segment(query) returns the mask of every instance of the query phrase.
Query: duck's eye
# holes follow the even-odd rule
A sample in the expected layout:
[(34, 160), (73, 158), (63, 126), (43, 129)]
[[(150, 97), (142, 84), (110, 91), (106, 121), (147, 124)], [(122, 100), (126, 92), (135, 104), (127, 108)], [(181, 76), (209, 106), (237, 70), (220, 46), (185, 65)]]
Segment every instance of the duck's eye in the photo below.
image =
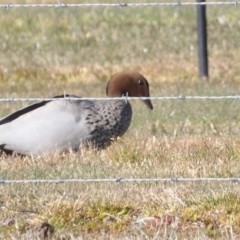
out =
[(138, 84), (140, 85), (144, 85), (144, 82), (142, 80), (138, 80)]

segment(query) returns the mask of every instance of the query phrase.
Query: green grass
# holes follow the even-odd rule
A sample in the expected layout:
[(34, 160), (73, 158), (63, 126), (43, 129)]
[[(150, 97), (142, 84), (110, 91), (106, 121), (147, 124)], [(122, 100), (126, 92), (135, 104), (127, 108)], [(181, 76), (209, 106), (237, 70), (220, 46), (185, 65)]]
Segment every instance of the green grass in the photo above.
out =
[[(235, 95), (239, 90), (239, 33), (240, 27), (238, 7), (221, 6), (207, 7), (210, 75), (209, 81), (199, 80), (198, 73), (197, 50), (196, 15), (195, 7), (96, 8), (38, 9), (10, 9), (1, 13), (0, 24), (1, 53), (0, 64), (0, 97), (47, 97), (60, 94), (64, 92), (84, 96), (105, 96), (105, 86), (111, 75), (120, 70), (128, 68), (139, 70), (149, 80), (151, 96), (208, 95)], [(55, 231), (48, 229), (48, 235), (55, 239), (168, 239), (223, 239), (238, 238), (240, 233), (239, 182), (190, 182), (182, 183), (152, 182), (150, 183), (112, 183), (10, 184), (0, 185), (0, 239), (44, 239), (44, 223), (49, 223)], [(240, 169), (239, 126), (239, 100), (172, 100), (170, 101), (153, 101), (154, 110), (150, 111), (140, 101), (132, 101), (134, 115), (130, 128), (122, 138), (105, 150), (98, 152), (83, 149), (78, 153), (58, 153), (37, 158), (0, 156), (0, 178), (7, 179), (116, 178), (193, 177), (228, 177), (239, 176)], [(0, 103), (0, 113), (1, 117), (28, 104), (28, 102), (17, 102), (13, 103)]]

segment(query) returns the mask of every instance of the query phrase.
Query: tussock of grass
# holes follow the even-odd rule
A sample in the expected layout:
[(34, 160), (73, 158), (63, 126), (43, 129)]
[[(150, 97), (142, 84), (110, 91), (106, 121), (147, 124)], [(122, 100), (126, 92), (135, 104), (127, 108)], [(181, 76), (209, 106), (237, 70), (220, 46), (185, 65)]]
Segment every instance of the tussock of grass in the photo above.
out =
[(77, 201), (73, 202), (64, 202), (64, 201), (53, 203), (53, 205), (48, 207), (48, 211), (44, 217), (46, 219), (57, 229), (70, 229), (77, 233), (82, 232), (99, 232), (104, 231), (109, 232), (120, 232), (128, 225), (128, 221), (131, 219), (134, 214), (134, 210), (131, 206), (125, 205), (119, 203), (115, 204), (109, 202), (98, 200), (97, 202), (81, 203), (79, 204)]

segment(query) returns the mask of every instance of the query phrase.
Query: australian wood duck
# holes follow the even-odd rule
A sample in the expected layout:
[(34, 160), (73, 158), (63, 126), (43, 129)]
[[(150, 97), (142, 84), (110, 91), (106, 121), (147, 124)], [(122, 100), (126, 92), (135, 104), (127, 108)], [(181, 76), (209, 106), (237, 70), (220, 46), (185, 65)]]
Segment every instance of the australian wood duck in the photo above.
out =
[[(14, 152), (25, 155), (40, 155), (46, 153), (53, 152), (57, 150), (65, 150), (69, 148), (77, 151), (81, 145), (86, 145), (95, 147), (101, 149), (110, 145), (112, 140), (119, 136), (122, 136), (126, 131), (131, 123), (132, 113), (131, 104), (127, 101), (114, 99), (114, 97), (120, 97), (127, 94), (131, 97), (149, 97), (149, 85), (147, 80), (139, 73), (135, 71), (123, 71), (112, 76), (107, 85), (106, 92), (107, 96), (113, 97), (113, 100), (69, 100), (42, 101), (19, 110), (1, 119), (0, 120), (0, 151), (8, 153)], [(154, 109), (150, 100), (143, 100), (149, 109)], [(55, 96), (62, 99), (65, 96)], [(74, 98), (77, 96), (67, 95)]]

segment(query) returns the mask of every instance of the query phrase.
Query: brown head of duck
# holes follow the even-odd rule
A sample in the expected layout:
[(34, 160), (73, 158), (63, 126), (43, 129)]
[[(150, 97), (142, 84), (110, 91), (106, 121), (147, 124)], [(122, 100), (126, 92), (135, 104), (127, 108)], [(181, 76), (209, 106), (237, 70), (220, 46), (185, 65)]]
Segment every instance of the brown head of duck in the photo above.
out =
[[(149, 85), (147, 79), (137, 71), (126, 70), (121, 72), (120, 72), (112, 76), (107, 85), (106, 92), (107, 96), (110, 97), (119, 97), (128, 95), (130, 97), (150, 97), (149, 90)], [(145, 99), (142, 101), (146, 104), (148, 108), (153, 109), (152, 103), (149, 99)]]

